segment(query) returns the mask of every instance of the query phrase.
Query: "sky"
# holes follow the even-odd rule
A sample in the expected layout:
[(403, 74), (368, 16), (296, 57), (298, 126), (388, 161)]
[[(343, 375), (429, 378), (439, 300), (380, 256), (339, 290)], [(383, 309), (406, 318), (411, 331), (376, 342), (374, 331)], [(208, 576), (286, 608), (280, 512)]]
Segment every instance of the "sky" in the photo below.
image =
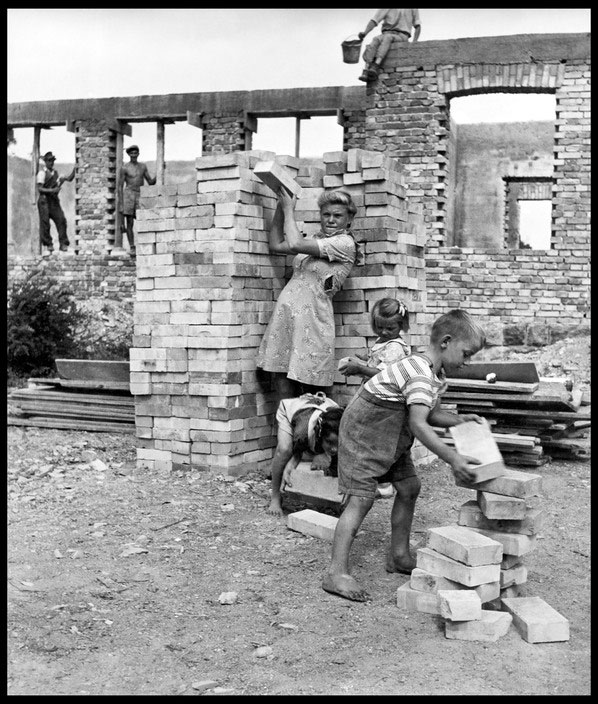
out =
[[(364, 86), (357, 79), (363, 64), (343, 64), (341, 42), (365, 28), (375, 9), (329, 9), (307, 8), (273, 9), (232, 8), (224, 9), (7, 9), (7, 103), (103, 97), (330, 86)], [(590, 31), (590, 9), (425, 9), (420, 9), (421, 29), (420, 41), (519, 34), (581, 33)], [(302, 121), (301, 156), (313, 156), (342, 148), (342, 132), (334, 117)], [(253, 147), (288, 154), (294, 149), (294, 120), (260, 120)], [(166, 160), (193, 158), (201, 153), (200, 131), (180, 122), (166, 128)], [(53, 149), (60, 161), (74, 160), (74, 136), (61, 127), (42, 131), (42, 151)], [(518, 119), (553, 119), (551, 96), (515, 96), (532, 100), (515, 111)], [(125, 147), (134, 142), (140, 144), (143, 161), (155, 158), (155, 125), (133, 124), (133, 137), (125, 137)], [(473, 98), (460, 98), (460, 111), (451, 107), (451, 115), (463, 122), (477, 122), (490, 112), (500, 120), (501, 111), (477, 106)], [(31, 152), (31, 130), (16, 130), (17, 143), (11, 150), (22, 157)], [(503, 101), (505, 120), (515, 114)], [(380, 31), (376, 29), (366, 38), (365, 45)], [(482, 96), (486, 99), (498, 100), (497, 96)]]

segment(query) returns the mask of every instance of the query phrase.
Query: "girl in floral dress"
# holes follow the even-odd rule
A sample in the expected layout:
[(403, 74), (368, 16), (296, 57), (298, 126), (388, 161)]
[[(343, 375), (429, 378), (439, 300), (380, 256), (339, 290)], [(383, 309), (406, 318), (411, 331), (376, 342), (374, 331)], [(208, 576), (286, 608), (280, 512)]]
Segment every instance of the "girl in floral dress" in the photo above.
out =
[(320, 211), (321, 231), (314, 236), (306, 237), (297, 228), (294, 211), (296, 199), (283, 188), (278, 193), (278, 202), (269, 236), (269, 250), (278, 254), (295, 254), (292, 277), (280, 294), (258, 352), (257, 366), (273, 374), (279, 397), (288, 398), (307, 392), (328, 391), (332, 385), (335, 371), (335, 327), (332, 299), (344, 282), (356, 259), (358, 248), (349, 229), (357, 210), (349, 194), (341, 190), (323, 193), (318, 200)]

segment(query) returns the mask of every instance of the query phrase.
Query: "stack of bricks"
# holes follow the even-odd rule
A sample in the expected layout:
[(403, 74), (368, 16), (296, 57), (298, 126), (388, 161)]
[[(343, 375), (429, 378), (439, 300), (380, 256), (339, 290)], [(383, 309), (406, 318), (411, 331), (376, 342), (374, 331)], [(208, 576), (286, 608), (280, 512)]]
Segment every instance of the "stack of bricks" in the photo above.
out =
[(506, 633), (513, 619), (509, 614), (483, 608), (484, 604), (498, 598), (500, 594), (500, 578), (503, 549), (501, 543), (475, 531), (461, 526), (445, 526), (429, 529), (427, 546), (417, 550), (417, 563), (409, 581), (397, 589), (397, 606), (404, 609), (440, 615), (445, 619), (445, 636), (454, 639), (495, 641)]
[(196, 178), (189, 183), (146, 187), (142, 191), (137, 234), (137, 297), (134, 316), (134, 345), (130, 353), (132, 393), (136, 396), (136, 427), (139, 440), (138, 463), (163, 470), (190, 469), (210, 470), (236, 476), (270, 462), (274, 440), (272, 435), (273, 403), (260, 383), (255, 366), (256, 351), (273, 308), (274, 290), (284, 285), (284, 258), (269, 256), (266, 221), (275, 206), (275, 195), (253, 176), (252, 169), (260, 159), (274, 154), (236, 152), (224, 155), (199, 157), (196, 161)]
[[(543, 512), (529, 505), (529, 500), (541, 491), (541, 476), (507, 469), (502, 476), (472, 485), (457, 481), (457, 485), (475, 490), (477, 494), (476, 500), (469, 500), (461, 506), (457, 525), (429, 529), (427, 547), (417, 550), (417, 564), (408, 582), (397, 589), (397, 605), (405, 609), (441, 615), (445, 620), (445, 634), (447, 638), (469, 640), (496, 640), (505, 634), (512, 622), (522, 637), (530, 643), (569, 640), (569, 625), (566, 619), (539, 597), (521, 597), (521, 587), (527, 580), (527, 569), (522, 559), (536, 547), (537, 534), (543, 524)], [(468, 595), (450, 593), (466, 589), (475, 593)]]
[(472, 485), (457, 481), (458, 486), (470, 488), (476, 492), (476, 499), (465, 502), (460, 508), (458, 523), (500, 542), (503, 547), (503, 556), (500, 575), (500, 598), (494, 601), (493, 606), (501, 609), (501, 598), (521, 595), (521, 586), (527, 581), (527, 568), (524, 562), (524, 557), (536, 548), (537, 534), (541, 528), (544, 520), (543, 510), (530, 506), (530, 499), (541, 491), (541, 475), (507, 469), (502, 476)]
[[(382, 152), (373, 152), (360, 149), (350, 149), (345, 152), (326, 152), (323, 157), (326, 171), (322, 184), (327, 188), (342, 188), (350, 193), (359, 210), (351, 229), (365, 254), (365, 265), (354, 267), (351, 275), (335, 298), (337, 358), (364, 354), (375, 339), (370, 322), (370, 312), (376, 301), (384, 297), (399, 298), (407, 303), (410, 313), (410, 331), (405, 337), (414, 349), (427, 346), (425, 310), (425, 265), (424, 258), (425, 232), (421, 206), (408, 199), (405, 172), (397, 160)], [(359, 377), (346, 377), (338, 373), (335, 378), (336, 401), (344, 405), (353, 396), (361, 382)], [(432, 460), (432, 454), (416, 440), (411, 453), (416, 464)]]
[[(322, 185), (327, 188), (342, 188), (350, 193), (359, 211), (351, 229), (365, 256), (365, 264), (354, 268), (351, 275), (335, 298), (337, 353), (339, 358), (366, 351), (368, 343), (375, 339), (370, 322), (370, 312), (375, 302), (383, 297), (401, 298), (409, 306), (411, 327), (408, 337), (410, 344), (416, 347), (427, 344), (423, 319), (425, 283), (424, 262), (425, 237), (420, 205), (412, 205), (407, 196), (407, 189), (404, 171), (397, 161), (383, 153), (350, 148), (347, 152), (324, 153), (325, 174)], [(337, 394), (341, 402), (347, 402), (355, 392), (360, 382), (359, 377), (345, 377), (338, 374), (335, 380)]]
[[(270, 152), (251, 151), (201, 157), (196, 160), (196, 179), (184, 184), (143, 187), (137, 226), (137, 291), (134, 316), (134, 342), (130, 353), (132, 393), (136, 396), (136, 422), (139, 464), (166, 470), (194, 467), (238, 476), (252, 470), (268, 469), (275, 444), (275, 397), (268, 381), (256, 368), (257, 351), (279, 294), (287, 280), (292, 257), (269, 254), (268, 232), (276, 201), (275, 193), (251, 171), (259, 161), (275, 159)], [(342, 186), (352, 194), (358, 208), (354, 231), (365, 250), (366, 264), (355, 268), (334, 300), (338, 359), (366, 348), (370, 336), (369, 312), (376, 299), (386, 296), (405, 298), (414, 314), (421, 310), (419, 296), (423, 288), (423, 231), (420, 211), (407, 203), (402, 175), (395, 161), (381, 154), (354, 150), (325, 154), (324, 163), (287, 156), (276, 157), (277, 164), (285, 167), (303, 190), (296, 206), (296, 221), (304, 234), (314, 234), (321, 227), (317, 199), (324, 191)], [(341, 403), (353, 395), (341, 376), (333, 391)], [(411, 343), (421, 343), (415, 315)]]

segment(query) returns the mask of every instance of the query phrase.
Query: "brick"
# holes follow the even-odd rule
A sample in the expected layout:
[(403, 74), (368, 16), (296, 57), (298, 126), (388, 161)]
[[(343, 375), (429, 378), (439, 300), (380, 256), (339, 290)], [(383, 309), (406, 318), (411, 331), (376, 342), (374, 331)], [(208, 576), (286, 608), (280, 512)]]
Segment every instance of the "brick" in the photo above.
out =
[(498, 581), (478, 585), (474, 587), (468, 587), (445, 577), (428, 572), (417, 567), (413, 569), (410, 578), (410, 585), (412, 589), (419, 591), (432, 592), (436, 593), (440, 590), (460, 590), (471, 589), (477, 593), (482, 603), (497, 599), (500, 595), (500, 586)]
[(470, 467), (475, 475), (474, 484), (496, 478), (504, 474), (506, 469), (500, 451), (491, 431), (488, 421), (484, 419), (483, 423), (470, 421), (448, 428), (454, 441), (456, 450), (459, 454), (473, 457), (479, 460), (481, 464)]
[(440, 614), (442, 617), (451, 621), (463, 621), (480, 620), (482, 616), (482, 603), (480, 598), (475, 591), (467, 589), (468, 590), (440, 590), (437, 592)]
[(488, 538), (481, 540), (479, 533), (457, 525), (449, 525), (451, 526), (435, 527), (428, 530), (427, 546), (432, 549), (446, 556), (470, 566), (500, 563), (502, 558), (502, 544)]
[(284, 187), (293, 195), (300, 197), (303, 190), (297, 183), (289, 170), (273, 161), (263, 161), (256, 164), (254, 168), (253, 173), (275, 192), (281, 187)]
[(504, 474), (499, 477), (479, 483), (473, 484), (464, 482), (456, 481), (456, 485), (481, 491), (519, 498), (528, 498), (541, 492), (541, 475), (534, 474), (513, 470), (507, 468)]
[(413, 590), (408, 581), (397, 589), (396, 596), (397, 607), (410, 611), (414, 611), (432, 614), (440, 614), (439, 602), (437, 594)]
[(292, 483), (284, 490), (290, 494), (298, 494), (305, 496), (326, 500), (340, 505), (342, 496), (339, 494), (337, 477), (325, 476), (322, 470), (312, 471), (310, 462), (301, 462), (293, 471), (290, 478)]
[(501, 589), (520, 584), (524, 584), (527, 580), (528, 572), (526, 566), (521, 564), (507, 569), (501, 569), (500, 580), (500, 585)]
[(306, 509), (289, 514), (287, 520), (288, 528), (306, 535), (332, 542), (338, 518), (324, 514), (318, 512), (310, 509)]
[(511, 614), (499, 611), (491, 611), (482, 609), (481, 620), (459, 622), (445, 621), (445, 634), (446, 638), (451, 639), (492, 642), (496, 641), (507, 633), (513, 620)]
[(487, 518), (494, 519), (501, 519), (520, 520), (524, 518), (527, 506), (523, 499), (518, 499), (513, 497), (479, 491), (477, 495), (477, 499), (482, 512)]
[(482, 512), (479, 505), (476, 500), (470, 500), (461, 506), (459, 512), (458, 524), (464, 526), (474, 528), (480, 528), (499, 531), (533, 535), (539, 532), (544, 525), (545, 517), (545, 513), (539, 509), (528, 507), (525, 514), (524, 518), (519, 520), (501, 519), (488, 519)]
[(546, 602), (539, 597), (519, 597), (517, 598), (503, 598), (502, 603), (507, 612), (512, 615), (514, 625), (525, 641), (532, 643), (564, 641), (569, 641), (569, 621)]
[(521, 534), (509, 533), (484, 529), (473, 529), (503, 544), (503, 554), (522, 556), (530, 552), (535, 548), (537, 540), (535, 535), (531, 536)]
[(497, 582), (500, 578), (500, 564), (473, 566), (465, 565), (428, 548), (417, 549), (416, 566), (431, 573), (440, 575), (469, 587), (491, 582)]
[(507, 570), (520, 564), (522, 564), (522, 560), (521, 556), (509, 555), (503, 554), (503, 558), (501, 562), (501, 570)]

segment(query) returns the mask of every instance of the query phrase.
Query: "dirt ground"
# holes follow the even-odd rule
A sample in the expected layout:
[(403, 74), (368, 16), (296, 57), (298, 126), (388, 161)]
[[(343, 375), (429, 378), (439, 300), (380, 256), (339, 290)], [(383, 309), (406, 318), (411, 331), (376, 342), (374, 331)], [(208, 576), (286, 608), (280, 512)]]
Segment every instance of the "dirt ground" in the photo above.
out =
[[(505, 636), (493, 643), (447, 640), (441, 617), (397, 609), (395, 592), (409, 577), (384, 572), (391, 500), (377, 500), (354, 543), (353, 572), (373, 596), (369, 603), (355, 603), (327, 594), (319, 585), (329, 560), (330, 544), (289, 530), (285, 521), (266, 514), (270, 481), (262, 476), (246, 476), (239, 480), (207, 473), (167, 475), (136, 469), (134, 436), (8, 426), (8, 524), (8, 694), (13, 695), (521, 695), (590, 695), (590, 462), (556, 461), (528, 471), (542, 475), (542, 495), (533, 499), (547, 519), (535, 550), (524, 559), (529, 572), (524, 594), (541, 597), (570, 621), (570, 641), (530, 645), (512, 626)], [(413, 549), (424, 545), (426, 528), (456, 523), (459, 506), (475, 495), (454, 485), (448, 466), (438, 460), (420, 471), (422, 486), (414, 523)], [(573, 375), (581, 386), (589, 387), (589, 339), (577, 338), (537, 351), (519, 351), (520, 357), (536, 362), (541, 375)], [(221, 604), (222, 593), (236, 592), (234, 604)], [(306, 506), (288, 501), (288, 512)]]

